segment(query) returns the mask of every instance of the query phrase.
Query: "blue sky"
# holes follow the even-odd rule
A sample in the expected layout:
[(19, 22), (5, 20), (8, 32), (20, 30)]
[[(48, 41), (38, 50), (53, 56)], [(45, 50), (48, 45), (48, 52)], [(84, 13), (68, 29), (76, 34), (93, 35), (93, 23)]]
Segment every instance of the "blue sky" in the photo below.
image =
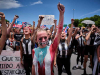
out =
[[(59, 12), (57, 8), (57, 6), (58, 2), (62, 3), (65, 7), (64, 22), (64, 24), (70, 24), (71, 20), (72, 17), (73, 19), (73, 10), (71, 9), (75, 9), (74, 12), (74, 19), (79, 19), (87, 17), (90, 17), (94, 15), (100, 15), (100, 0), (0, 0), (0, 12), (4, 12), (5, 15), (7, 20), (11, 21), (12, 18), (13, 20), (14, 15), (19, 15), (20, 18), (17, 20), (24, 22), (29, 22), (31, 25), (33, 21), (35, 21), (37, 26), (38, 16), (41, 15), (55, 15), (55, 19), (57, 19), (57, 23), (58, 25), (59, 16)], [(50, 26), (51, 25), (47, 26), (50, 27)]]

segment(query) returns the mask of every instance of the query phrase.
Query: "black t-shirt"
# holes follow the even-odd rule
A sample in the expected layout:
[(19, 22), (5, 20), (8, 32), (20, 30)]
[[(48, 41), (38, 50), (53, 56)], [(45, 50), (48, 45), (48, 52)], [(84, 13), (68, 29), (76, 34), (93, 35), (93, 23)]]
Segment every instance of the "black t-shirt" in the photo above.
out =
[(21, 40), (23, 36), (23, 34), (15, 34), (14, 36), (15, 40), (20, 41), (21, 41)]

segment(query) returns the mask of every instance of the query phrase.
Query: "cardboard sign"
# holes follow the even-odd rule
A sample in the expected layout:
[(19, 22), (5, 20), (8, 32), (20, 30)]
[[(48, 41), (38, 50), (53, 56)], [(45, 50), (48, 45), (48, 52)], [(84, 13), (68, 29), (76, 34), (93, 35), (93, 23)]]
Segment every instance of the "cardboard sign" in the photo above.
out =
[(42, 21), (41, 25), (54, 25), (54, 15), (38, 15), (40, 16), (44, 16), (43, 20)]
[(20, 51), (14, 51), (16, 52), (3, 50), (0, 56), (0, 70), (2, 74), (3, 75), (26, 75), (25, 72), (24, 68), (23, 67), (20, 62)]

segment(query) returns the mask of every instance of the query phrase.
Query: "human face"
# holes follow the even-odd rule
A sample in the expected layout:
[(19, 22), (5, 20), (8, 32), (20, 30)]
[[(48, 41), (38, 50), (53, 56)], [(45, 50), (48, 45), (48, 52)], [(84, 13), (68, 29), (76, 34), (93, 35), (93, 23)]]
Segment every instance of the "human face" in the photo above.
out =
[(66, 35), (65, 32), (62, 32), (61, 35), (61, 39), (65, 39)]
[[(97, 26), (93, 25), (92, 24), (91, 28), (95, 28)], [(93, 29), (93, 32), (96, 32), (96, 29)]]
[(28, 27), (25, 27), (23, 31), (25, 35), (30, 34), (30, 31)]
[(40, 48), (42, 48), (46, 47), (48, 39), (47, 34), (47, 32), (45, 31), (40, 31), (42, 32), (37, 32), (37, 41), (39, 45)]
[(47, 31), (48, 38), (52, 37), (51, 36), (51, 32), (52, 31), (48, 30)]

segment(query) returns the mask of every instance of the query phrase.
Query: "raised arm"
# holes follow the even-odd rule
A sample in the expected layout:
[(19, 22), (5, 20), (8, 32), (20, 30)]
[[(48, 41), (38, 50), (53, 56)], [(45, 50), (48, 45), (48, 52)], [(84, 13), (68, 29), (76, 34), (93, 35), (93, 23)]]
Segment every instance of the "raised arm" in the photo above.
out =
[(67, 40), (68, 46), (70, 44), (70, 40), (72, 36), (73, 27), (74, 19), (71, 19), (71, 27), (69, 32), (69, 36), (68, 36)]
[(86, 39), (86, 41), (89, 39), (91, 34), (93, 30), (93, 28), (91, 28), (91, 30), (88, 34), (85, 39)]
[(32, 27), (33, 31), (32, 29), (32, 35), (35, 31), (35, 21), (33, 21), (33, 29)]
[(36, 29), (40, 28), (41, 23), (44, 17), (45, 16), (39, 16), (38, 25), (37, 23), (37, 28)]
[(7, 35), (9, 35), (12, 27), (13, 27), (14, 24), (17, 18), (20, 18), (16, 15), (15, 14), (13, 21), (12, 22), (7, 29)]
[[(23, 65), (23, 61), (22, 58), (23, 58), (23, 47), (22, 47), (22, 40), (20, 41), (20, 60), (22, 65)], [(23, 39), (23, 38), (22, 38)]]
[(54, 32), (52, 36), (53, 40), (56, 34), (57, 28), (56, 30), (57, 20), (54, 20), (55, 26)]
[(54, 26), (53, 24), (52, 27), (50, 28), (51, 34), (53, 32)]
[(60, 40), (60, 38), (62, 31), (63, 27), (64, 15), (65, 7), (61, 4), (59, 2), (58, 7), (58, 9), (60, 13), (59, 16), (59, 17), (58, 30), (56, 36), (55, 36), (52, 46), (54, 51), (55, 49), (55, 52), (57, 48)]
[(4, 46), (6, 40), (7, 32), (7, 28), (6, 24), (5, 17), (4, 13), (0, 12), (1, 21), (2, 25), (2, 35), (0, 41), (0, 55), (1, 53), (1, 52)]

